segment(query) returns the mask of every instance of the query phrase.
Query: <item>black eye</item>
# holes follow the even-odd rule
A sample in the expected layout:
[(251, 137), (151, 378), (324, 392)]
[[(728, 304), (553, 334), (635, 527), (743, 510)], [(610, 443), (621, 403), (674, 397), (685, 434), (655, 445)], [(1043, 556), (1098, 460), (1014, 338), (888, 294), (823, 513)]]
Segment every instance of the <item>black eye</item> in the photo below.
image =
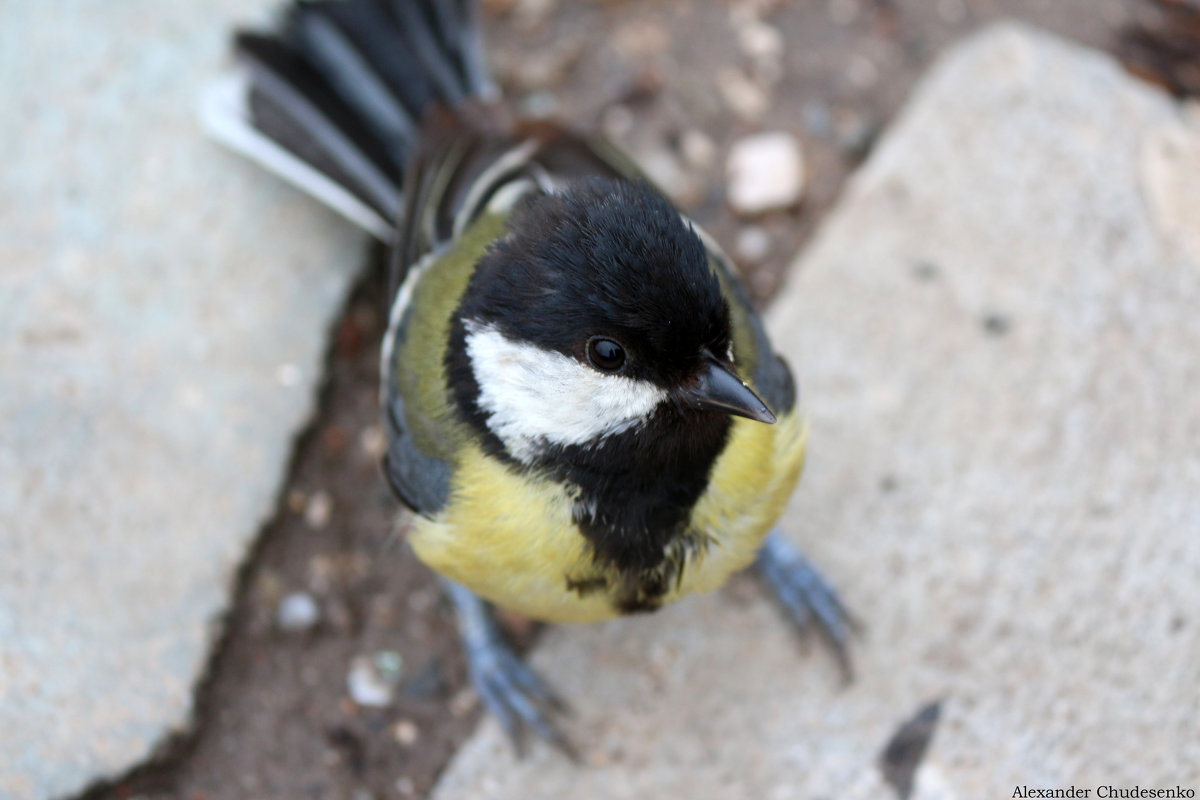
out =
[(622, 346), (614, 340), (598, 336), (589, 340), (587, 346), (587, 355), (590, 362), (596, 369), (605, 372), (616, 372), (624, 366), (626, 358), (625, 352)]

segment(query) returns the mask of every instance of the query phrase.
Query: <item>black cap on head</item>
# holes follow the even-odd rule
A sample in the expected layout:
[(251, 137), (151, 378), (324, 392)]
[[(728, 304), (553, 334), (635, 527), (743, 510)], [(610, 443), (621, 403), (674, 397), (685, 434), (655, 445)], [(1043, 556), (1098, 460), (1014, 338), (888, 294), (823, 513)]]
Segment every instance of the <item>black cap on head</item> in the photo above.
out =
[[(460, 316), (494, 325), (507, 336), (589, 362), (588, 342), (600, 336), (619, 344), (626, 354), (619, 372), (666, 387), (676, 386), (701, 367), (701, 349), (724, 355), (731, 342), (729, 310), (701, 241), (670, 203), (645, 183), (592, 178), (554, 194), (533, 196), (515, 209), (509, 222), (510, 234), (495, 244), (483, 258), (460, 307)], [(602, 356), (613, 354), (605, 344)]]

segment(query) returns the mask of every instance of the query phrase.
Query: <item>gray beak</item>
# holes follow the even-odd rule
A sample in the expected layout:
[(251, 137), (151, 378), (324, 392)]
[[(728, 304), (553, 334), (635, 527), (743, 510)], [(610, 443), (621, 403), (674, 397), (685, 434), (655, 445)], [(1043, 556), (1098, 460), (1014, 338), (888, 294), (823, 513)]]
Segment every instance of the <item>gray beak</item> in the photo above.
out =
[(776, 423), (776, 418), (757, 394), (734, 373), (710, 354), (706, 354), (706, 359), (695, 386), (683, 391), (683, 398), (694, 407), (719, 411), (770, 424)]

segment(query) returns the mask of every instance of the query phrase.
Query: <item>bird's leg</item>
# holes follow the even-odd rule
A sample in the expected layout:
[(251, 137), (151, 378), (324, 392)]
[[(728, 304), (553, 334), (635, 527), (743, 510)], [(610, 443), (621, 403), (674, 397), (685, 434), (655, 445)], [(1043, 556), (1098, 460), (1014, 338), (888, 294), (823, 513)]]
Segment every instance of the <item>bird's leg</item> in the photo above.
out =
[(777, 530), (773, 530), (766, 538), (758, 554), (755, 564), (789, 619), (802, 632), (807, 632), (815, 622), (818, 629), (831, 646), (843, 674), (848, 682), (854, 677), (849, 651), (849, 639), (857, 624), (829, 583), (793, 544)]
[(509, 736), (519, 757), (524, 755), (525, 732), (530, 728), (573, 760), (577, 758), (569, 741), (552, 720), (554, 713), (566, 713), (566, 706), (543, 681), (514, 651), (494, 619), (486, 602), (463, 585), (443, 579), (448, 594), (454, 603), (473, 685), (489, 711), (495, 715)]

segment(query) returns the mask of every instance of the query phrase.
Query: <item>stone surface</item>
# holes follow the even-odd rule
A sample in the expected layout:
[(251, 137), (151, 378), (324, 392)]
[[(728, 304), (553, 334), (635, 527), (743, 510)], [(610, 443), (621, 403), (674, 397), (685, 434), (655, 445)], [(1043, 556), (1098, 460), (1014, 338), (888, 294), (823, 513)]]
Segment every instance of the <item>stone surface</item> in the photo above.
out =
[(934, 69), (851, 186), (769, 315), (777, 341), (797, 364), (812, 422), (810, 467), (783, 525), (841, 590), (867, 628), (855, 646), (858, 679), (842, 688), (832, 659), (818, 647), (800, 646), (754, 584), (744, 582), (646, 618), (551, 631), (533, 661), (575, 703), (571, 730), (591, 766), (575, 768), (544, 746), (516, 764), (495, 722), (487, 721), (445, 774), (435, 798), (889, 798), (876, 760), (894, 731), (929, 700), (943, 699), (942, 719), (917, 778), (916, 798), (1013, 797), (1015, 788), (1182, 787), (1200, 791), (1200, 413), (1200, 258), (1195, 251), (1199, 133), (1167, 98), (1127, 76), (1108, 58), (1021, 28), (1001, 26), (961, 45)]
[(0, 3), (0, 107), (7, 109), (0, 139), (0, 393), (0, 799), (60, 796), (134, 765), (189, 718), (194, 684), (202, 669), (237, 566), (273, 506), (297, 431), (310, 416), (329, 326), (362, 260), (362, 237), (331, 214), (204, 139), (194, 113), (199, 92), (224, 61), (229, 25), (264, 15), (274, 0), (171, 3), (86, 1), (81, 3)]

